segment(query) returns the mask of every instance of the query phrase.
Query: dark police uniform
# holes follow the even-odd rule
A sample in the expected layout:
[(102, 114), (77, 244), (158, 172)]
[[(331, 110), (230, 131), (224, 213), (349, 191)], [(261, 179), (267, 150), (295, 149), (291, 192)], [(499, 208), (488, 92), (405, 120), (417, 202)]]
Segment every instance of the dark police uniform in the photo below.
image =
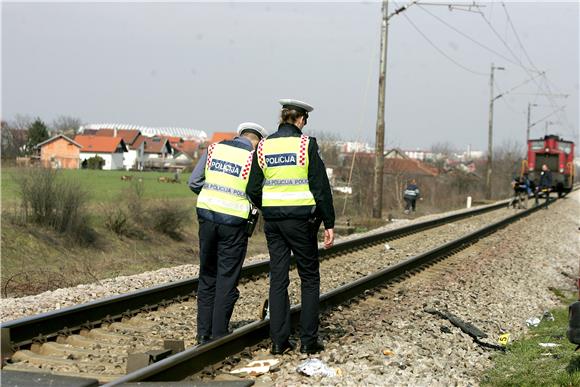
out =
[(248, 236), (246, 232), (247, 221), (250, 205), (245, 194), (245, 190), (254, 150), (250, 141), (243, 137), (237, 137), (233, 140), (211, 145), (196, 166), (189, 180), (189, 187), (198, 194), (197, 209), (199, 224), (200, 258), (200, 268), (197, 298), (198, 302), (197, 329), (198, 342), (204, 342), (227, 334), (229, 323), (235, 303), (239, 297), (237, 286), (248, 243)]
[(544, 194), (546, 199), (545, 204), (545, 208), (547, 209), (549, 204), (551, 187), (552, 187), (552, 174), (549, 169), (545, 171), (543, 169), (540, 175), (539, 183), (536, 188), (535, 197), (535, 204), (538, 205), (539, 203), (539, 199), (540, 195)]
[(265, 231), (270, 257), (270, 286), (269, 295), (270, 317), (270, 333), (274, 345), (285, 345), (291, 333), (290, 302), (288, 294), (290, 257), (294, 253), (301, 282), (301, 296), (302, 310), (300, 320), (300, 336), (303, 347), (316, 343), (318, 337), (320, 281), (317, 239), (317, 233), (320, 222), (315, 216), (322, 220), (326, 229), (334, 228), (335, 217), (330, 186), (323, 161), (321, 160), (315, 138), (304, 136), (299, 128), (290, 124), (281, 124), (276, 132), (260, 142), (253, 160), (251, 175), (247, 187), (247, 193), (253, 203), (261, 209), (265, 222)]

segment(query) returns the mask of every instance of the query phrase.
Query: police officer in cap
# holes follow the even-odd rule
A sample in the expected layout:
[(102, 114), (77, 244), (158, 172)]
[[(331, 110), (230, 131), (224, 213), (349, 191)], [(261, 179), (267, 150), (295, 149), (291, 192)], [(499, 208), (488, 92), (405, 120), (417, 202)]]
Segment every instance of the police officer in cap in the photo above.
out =
[(319, 352), (325, 349), (318, 339), (320, 282), (317, 233), (321, 220), (325, 226), (324, 239), (325, 248), (330, 248), (335, 240), (333, 231), (335, 218), (331, 189), (315, 138), (304, 135), (302, 131), (313, 108), (309, 104), (296, 100), (284, 99), (279, 101), (282, 106), (278, 131), (258, 144), (247, 189), (248, 195), (254, 204), (261, 208), (265, 223), (264, 228), (270, 256), (270, 286), (269, 295), (270, 331), (273, 354), (281, 354), (294, 348), (289, 339), (291, 331), (290, 302), (288, 294), (290, 257), (292, 252), (296, 258), (298, 272), (301, 280), (301, 300), (302, 308), (300, 323), (301, 352), (310, 354)]
[(261, 126), (254, 123), (243, 123), (238, 128), (238, 137), (210, 145), (194, 169), (188, 183), (190, 189), (198, 195), (197, 212), (199, 222), (200, 264), (199, 282), (197, 296), (198, 305), (197, 326), (197, 338), (199, 345), (226, 334), (235, 303), (239, 297), (237, 286), (248, 243), (247, 224), (250, 211), (250, 204), (245, 193), (256, 145), (269, 133)]

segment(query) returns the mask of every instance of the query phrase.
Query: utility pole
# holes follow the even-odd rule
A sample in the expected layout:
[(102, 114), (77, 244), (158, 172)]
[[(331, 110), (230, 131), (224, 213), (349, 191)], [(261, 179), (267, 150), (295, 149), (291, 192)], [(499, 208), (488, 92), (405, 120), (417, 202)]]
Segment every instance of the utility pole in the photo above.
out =
[(504, 70), (504, 67), (495, 67), (493, 63), (491, 64), (490, 79), (490, 93), (489, 112), (488, 135), (488, 156), (487, 160), (486, 183), (486, 199), (491, 199), (492, 193), (492, 185), (491, 181), (492, 173), (493, 149), (493, 115), (494, 103), (496, 99), (501, 97), (502, 95), (501, 93), (498, 97), (494, 96), (494, 70)]
[(532, 127), (532, 126), (536, 125), (531, 123), (531, 107), (535, 107), (540, 106), (537, 104), (533, 104), (529, 102), (528, 104), (527, 115), (527, 121), (526, 140), (526, 145), (530, 138), (530, 131)]
[(527, 117), (526, 136), (526, 144), (529, 142), (530, 136), (531, 115), (531, 103), (528, 103), (527, 112)]
[(386, 72), (387, 54), (388, 18), (388, 0), (383, 0), (382, 7), (382, 18), (380, 48), (380, 68), (379, 77), (378, 100), (377, 118), (376, 127), (375, 154), (373, 205), (372, 218), (382, 218), (383, 186), (384, 162), (385, 116), (384, 118), (385, 107)]

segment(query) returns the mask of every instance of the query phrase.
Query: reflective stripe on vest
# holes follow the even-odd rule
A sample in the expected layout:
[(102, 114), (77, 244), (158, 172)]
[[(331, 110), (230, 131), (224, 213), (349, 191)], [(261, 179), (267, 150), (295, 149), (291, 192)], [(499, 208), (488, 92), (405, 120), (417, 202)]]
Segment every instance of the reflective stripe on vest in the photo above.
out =
[(208, 149), (207, 160), (205, 168), (205, 182), (197, 201), (197, 207), (228, 215), (234, 216), (247, 219), (249, 214), (250, 206), (245, 194), (250, 169), (252, 162), (253, 152), (240, 148), (220, 143), (216, 144), (212, 144)]
[(263, 198), (262, 203), (264, 207), (299, 206), (315, 206), (315, 200), (309, 188), (308, 177), (308, 148), (309, 140), (308, 136), (303, 135), (299, 137), (285, 137), (265, 139), (260, 142), (257, 148), (258, 163), (263, 171), (265, 179), (263, 190)]

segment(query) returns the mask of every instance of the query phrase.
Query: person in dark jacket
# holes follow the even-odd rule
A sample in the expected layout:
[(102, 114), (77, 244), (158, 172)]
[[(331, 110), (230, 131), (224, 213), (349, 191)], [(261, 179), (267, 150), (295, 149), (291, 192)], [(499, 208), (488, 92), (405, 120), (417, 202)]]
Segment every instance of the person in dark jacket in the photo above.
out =
[(199, 224), (200, 264), (199, 281), (197, 295), (198, 312), (197, 317), (197, 344), (203, 344), (211, 340), (227, 334), (230, 319), (239, 294), (237, 287), (248, 244), (247, 225), (251, 207), (245, 193), (255, 148), (257, 143), (268, 134), (263, 127), (254, 123), (243, 123), (238, 128), (239, 137), (210, 145), (197, 164), (188, 182), (189, 188), (198, 195), (197, 204), (197, 212)]
[(520, 209), (523, 208), (527, 208), (528, 204), (528, 199), (532, 192), (529, 179), (527, 173), (522, 176), (515, 176), (512, 180), (512, 186), (514, 195), (508, 207), (516, 208)]
[(416, 183), (416, 179), (412, 179), (405, 189), (403, 193), (403, 197), (405, 202), (405, 208), (404, 213), (408, 215), (411, 211), (416, 212), (416, 202), (420, 195), (420, 191)]
[(542, 167), (542, 173), (541, 171), (539, 182), (536, 188), (535, 195), (535, 204), (538, 205), (539, 203), (539, 196), (544, 195), (546, 199), (545, 203), (545, 207), (547, 210), (550, 198), (549, 196), (552, 186), (552, 174), (550, 170), (546, 164), (543, 164)]
[(270, 255), (270, 283), (269, 298), (270, 332), (272, 343), (271, 354), (281, 354), (295, 347), (289, 340), (291, 331), (290, 302), (288, 293), (290, 260), (292, 252), (296, 258), (298, 274), (301, 280), (301, 305), (300, 328), (301, 352), (310, 354), (322, 351), (324, 347), (318, 338), (320, 281), (317, 236), (319, 225), (324, 222), (324, 247), (329, 248), (333, 245), (335, 216), (331, 189), (324, 165), (315, 138), (304, 135), (302, 131), (313, 108), (304, 102), (293, 100), (279, 100), (282, 106), (279, 130), (258, 144), (247, 189), (250, 200), (261, 209), (265, 222), (264, 228)]

